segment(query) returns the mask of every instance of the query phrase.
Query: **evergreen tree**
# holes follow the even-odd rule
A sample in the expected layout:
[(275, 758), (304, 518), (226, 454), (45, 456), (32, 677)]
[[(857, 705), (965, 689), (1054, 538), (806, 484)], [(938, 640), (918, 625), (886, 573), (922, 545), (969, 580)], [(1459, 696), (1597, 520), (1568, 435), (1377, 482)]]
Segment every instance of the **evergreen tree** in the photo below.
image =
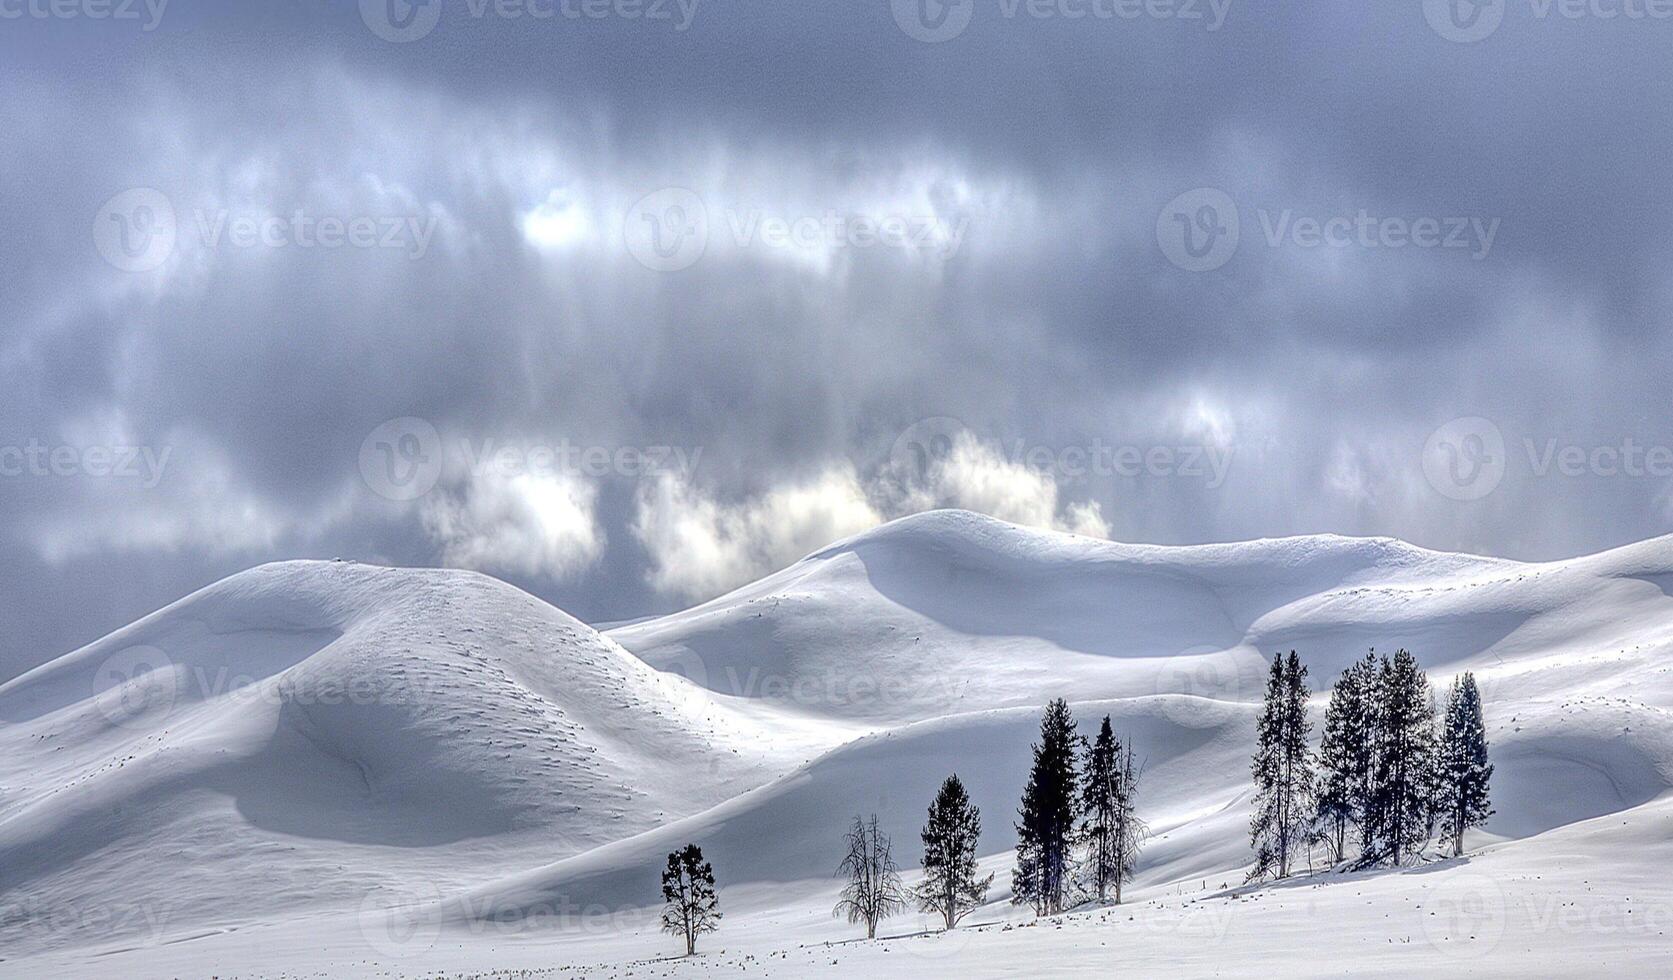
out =
[(867, 822), (856, 814), (852, 827), (845, 836), (847, 852), (836, 874), (849, 878), (832, 915), (846, 915), (850, 923), (865, 922), (868, 939), (874, 939), (878, 921), (905, 908), (905, 894), (896, 865), (892, 857), (892, 844), (889, 837), (881, 833), (877, 818), (874, 813)]
[(1078, 784), (1075, 726), (1066, 702), (1059, 698), (1047, 706), (1041, 722), (1041, 741), (1033, 746), (1034, 761), (1019, 810), (1017, 861), (1013, 874), (1013, 902), (1031, 902), (1037, 914), (1054, 914), (1063, 910), (1071, 839), (1074, 830)]
[(976, 851), (981, 833), (980, 812), (973, 804), (956, 773), (945, 780), (929, 809), (927, 822), (922, 831), (924, 879), (916, 892), (920, 910), (942, 915), (947, 929), (952, 929), (967, 913), (984, 902), (994, 875), (977, 878)]
[(1463, 855), (1463, 832), (1470, 827), (1482, 824), (1494, 812), (1489, 805), (1489, 783), (1494, 768), (1488, 760), (1488, 751), (1479, 692), (1472, 674), (1467, 672), (1454, 681), (1449, 694), (1437, 769), (1440, 784), (1437, 802), (1443, 836), (1451, 841), (1454, 856)]
[(1363, 848), (1367, 812), (1372, 790), (1379, 719), (1377, 684), (1377, 663), (1374, 653), (1370, 653), (1349, 667), (1334, 684), (1326, 712), (1318, 759), (1320, 773), (1315, 812), (1318, 837), (1329, 846), (1335, 862), (1345, 859), (1348, 826), (1356, 827)]
[(1110, 717), (1105, 715), (1095, 740), (1087, 745), (1081, 792), (1081, 819), (1080, 836), (1088, 848), (1087, 869), (1095, 895), (1100, 903), (1106, 899), (1110, 888), (1120, 877), (1118, 867), (1118, 801), (1122, 795), (1121, 746), (1114, 736)]
[(1286, 878), (1305, 838), (1313, 810), (1313, 777), (1307, 713), (1306, 670), (1293, 650), (1288, 657), (1276, 656), (1272, 666), (1263, 709), (1257, 724), (1257, 748), (1251, 767), (1257, 791), (1250, 829), (1256, 860), (1249, 878), (1259, 878), (1271, 873)]
[(1087, 876), (1098, 901), (1104, 901), (1113, 887), (1115, 903), (1120, 904), (1122, 883), (1130, 878), (1143, 832), (1143, 824), (1136, 817), (1134, 800), (1137, 778), (1130, 746), (1125, 747), (1114, 737), (1110, 718), (1106, 714), (1095, 740), (1086, 746), (1080, 807), (1081, 817), (1080, 837), (1087, 847)]
[(1425, 675), (1411, 654), (1403, 649), (1381, 663), (1378, 679), (1380, 722), (1369, 824), (1375, 837), (1363, 857), (1368, 861), (1386, 861), (1398, 866), (1420, 847), (1432, 831), (1435, 760), (1434, 701)]
[(668, 854), (668, 865), (661, 878), (662, 890), (665, 905), (661, 918), (662, 930), (685, 938), (686, 955), (694, 954), (696, 940), (699, 935), (717, 930), (722, 914), (718, 909), (718, 898), (712, 866), (703, 859), (700, 849), (694, 844), (688, 844), (682, 850)]

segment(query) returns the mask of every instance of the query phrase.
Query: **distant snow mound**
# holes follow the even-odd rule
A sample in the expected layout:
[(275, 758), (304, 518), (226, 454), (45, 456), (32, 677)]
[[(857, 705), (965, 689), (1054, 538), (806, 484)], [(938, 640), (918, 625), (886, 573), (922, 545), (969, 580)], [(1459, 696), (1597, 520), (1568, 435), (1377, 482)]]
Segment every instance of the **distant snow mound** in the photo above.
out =
[[(1351, 616), (1361, 603), (1337, 600), (1361, 588), (1420, 589), (1504, 572), (1516, 563), (1430, 552), (1388, 538), (1358, 539), (1331, 535), (1188, 547), (1129, 545), (1016, 526), (964, 511), (937, 511), (908, 517), (834, 544), (773, 575), (682, 613), (612, 629), (610, 636), (658, 668), (676, 670), (722, 695), (775, 701), (803, 713), (880, 722), (918, 721), (955, 711), (1040, 703), (1058, 694), (1088, 699), (1168, 693), (1204, 694), (1241, 702), (1259, 696), (1263, 654), (1291, 639), (1288, 620), (1271, 618), (1296, 604), (1331, 597), (1332, 611)], [(1407, 634), (1397, 630), (1328, 638), (1331, 663), (1353, 658), (1372, 643), (1399, 643)], [(1513, 628), (1516, 612), (1497, 617), (1489, 609), (1485, 629)], [(1301, 622), (1293, 636), (1316, 641)]]

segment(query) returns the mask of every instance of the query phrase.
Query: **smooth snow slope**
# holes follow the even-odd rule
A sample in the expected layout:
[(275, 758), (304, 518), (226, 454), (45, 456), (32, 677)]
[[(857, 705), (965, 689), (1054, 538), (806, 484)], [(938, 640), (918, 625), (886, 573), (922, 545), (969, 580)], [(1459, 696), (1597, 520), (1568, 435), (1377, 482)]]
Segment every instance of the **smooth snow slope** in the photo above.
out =
[[(369, 889), (417, 873), (443, 887), (601, 844), (710, 805), (759, 780), (766, 756), (748, 728), (684, 683), (661, 676), (580, 622), (507, 585), (475, 573), (400, 570), (347, 563), (293, 562), (259, 568), (218, 583), (105, 639), (0, 686), (0, 887), (38, 907), (80, 907), (116, 897), (178, 928), (225, 927), (290, 912), (357, 906)], [(92, 922), (84, 929), (18, 932), (13, 948), (107, 939)]]
[[(1494, 762), (1495, 817), (1469, 840), (1516, 903), (1534, 903), (1544, 880), (1673, 907), (1673, 886), (1647, 884), (1635, 862), (1608, 851), (1622, 834), (1645, 844), (1668, 830), (1673, 761), (1673, 538), (1538, 566), (1430, 552), (1394, 541), (1324, 536), (1185, 548), (1122, 545), (1020, 528), (958, 511), (908, 518), (829, 547), (784, 571), (694, 609), (597, 633), (522, 593), (481, 576), (301, 563), (258, 569), (203, 592), (89, 648), (0, 687), (0, 899), (32, 924), (31, 903), (168, 906), (170, 917), (111, 943), (96, 928), (6, 929), (0, 955), (49, 954), (22, 963), (112, 973), (259, 973), (300, 966), (343, 975), (643, 960), (673, 949), (648, 920), (664, 854), (692, 840), (715, 862), (729, 919), (710, 947), (736, 951), (709, 962), (720, 975), (777, 963), (782, 976), (829, 969), (904, 976), (920, 954), (951, 955), (961, 974), (1107, 969), (1098, 954), (1124, 919), (1075, 918), (1073, 938), (1036, 941), (1063, 969), (1034, 962), (1029, 931), (897, 941), (894, 962), (867, 946), (823, 958), (789, 950), (854, 934), (830, 918), (839, 833), (856, 812), (876, 812), (908, 867), (918, 859), (916, 832), (938, 780), (958, 770), (984, 812), (984, 864), (1000, 874), (981, 921), (1018, 918), (1004, 901), (1015, 804), (1042, 703), (1065, 696), (1086, 731), (1106, 712), (1148, 763), (1140, 809), (1155, 835), (1140, 860), (1133, 915), (1151, 922), (1138, 961), (1167, 964), (1169, 928), (1218, 906), (1179, 904), (1240, 880), (1247, 861), (1248, 747), (1269, 656), (1296, 647), (1320, 690), (1367, 647), (1413, 649), (1438, 688), (1467, 668), (1482, 684)], [(1411, 943), (1451, 956), (1412, 932), (1424, 922), (1412, 903), (1458, 869), (1444, 867), (1321, 888), (1303, 902), (1275, 898), (1262, 907), (1283, 947), (1250, 936), (1218, 950), (1188, 941), (1192, 972), (1237, 971), (1233, 953), (1320, 974), (1295, 932), (1338, 921), (1369, 932), (1332, 937), (1327, 947), (1397, 972), (1418, 967), (1371, 955), (1372, 946)], [(277, 678), (424, 675), (429, 698), (406, 704), (296, 705), (296, 695), (249, 704), (167, 685), (175, 706), (157, 722), (129, 684), (132, 717), (92, 698), (98, 665), (133, 643), (169, 650), (171, 661)], [(1505, 935), (1546, 972), (1579, 973), (1585, 941), (1524, 922)], [(1366, 911), (1373, 891), (1402, 909)]]

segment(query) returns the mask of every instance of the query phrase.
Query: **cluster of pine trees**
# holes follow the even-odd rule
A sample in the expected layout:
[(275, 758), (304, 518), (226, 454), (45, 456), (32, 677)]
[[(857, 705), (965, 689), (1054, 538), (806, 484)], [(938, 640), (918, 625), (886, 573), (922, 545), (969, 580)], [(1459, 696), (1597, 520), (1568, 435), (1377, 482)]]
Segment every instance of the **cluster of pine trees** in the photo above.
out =
[(1352, 859), (1355, 866), (1408, 863), (1439, 835), (1455, 856), (1462, 853), (1463, 832), (1492, 815), (1488, 791), (1491, 772), (1479, 692), (1472, 673), (1454, 679), (1440, 724), (1427, 677), (1410, 653), (1402, 649), (1391, 658), (1371, 652), (1348, 668), (1332, 687), (1318, 749), (1311, 748), (1306, 667), (1295, 652), (1274, 659), (1257, 728), (1257, 745), (1251, 768), (1257, 791), (1250, 827), (1255, 860), (1250, 879), (1288, 876), (1305, 850), (1322, 844), (1334, 864)]
[(1084, 899), (1120, 901), (1122, 883), (1130, 878), (1146, 828), (1134, 811), (1139, 774), (1130, 745), (1125, 747), (1114, 737), (1109, 716), (1104, 717), (1097, 737), (1090, 742), (1078, 735), (1067, 703), (1059, 698), (1048, 705), (1042, 718), (1040, 741), (1033, 745), (1033, 762), (1019, 809), (1015, 867), (1013, 871), (1013, 902), (1032, 904), (1037, 914), (1054, 914)]
[[(1414, 657), (1402, 648), (1392, 658), (1371, 652), (1348, 668), (1332, 686), (1319, 746), (1312, 748), (1307, 669), (1294, 651), (1273, 659), (1251, 768), (1257, 791), (1250, 829), (1256, 859), (1249, 879), (1288, 876), (1315, 845), (1325, 847), (1333, 865), (1352, 859), (1353, 866), (1408, 863), (1439, 835), (1455, 855), (1462, 853), (1464, 831), (1491, 816), (1488, 789), (1491, 773), (1479, 691), (1472, 673), (1455, 678), (1440, 722), (1427, 678)], [(1135, 804), (1140, 774), (1132, 748), (1116, 738), (1107, 714), (1093, 740), (1080, 737), (1066, 701), (1057, 698), (1046, 707), (1019, 809), (1012, 900), (1049, 916), (1086, 900), (1121, 902), (1122, 884), (1131, 878), (1146, 831)], [(949, 930), (984, 901), (994, 875), (978, 875), (979, 812), (956, 773), (942, 782), (921, 832), (924, 879), (914, 890), (903, 886), (889, 837), (880, 830), (877, 816), (854, 818), (837, 875), (848, 879), (833, 914), (863, 925), (872, 939), (881, 920), (912, 905), (939, 917)], [(694, 844), (670, 854), (662, 880), (664, 929), (682, 937), (690, 954), (699, 935), (715, 930), (721, 917), (712, 868)]]

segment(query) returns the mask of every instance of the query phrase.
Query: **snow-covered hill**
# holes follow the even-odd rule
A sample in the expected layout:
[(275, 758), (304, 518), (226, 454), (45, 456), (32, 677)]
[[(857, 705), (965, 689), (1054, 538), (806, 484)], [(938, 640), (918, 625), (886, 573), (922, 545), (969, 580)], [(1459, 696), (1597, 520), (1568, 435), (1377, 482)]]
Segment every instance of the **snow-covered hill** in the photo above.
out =
[[(1064, 970), (1099, 964), (1092, 950), (1122, 942), (1166, 965), (1170, 940), (1204, 973), (1229, 967), (1188, 933), (1230, 909), (1291, 942), (1290, 965), (1309, 973), (1296, 917), (1338, 919), (1350, 927), (1328, 947), (1358, 957), (1402, 943), (1451, 956), (1412, 903), (1450, 881), (1474, 896), (1490, 883), (1488, 910), (1537, 902), (1547, 879), (1640, 903), (1634, 914), (1673, 913), (1673, 887), (1644, 876), (1624, 847), (1665, 855), (1673, 763), (1673, 537), (1564, 562), (1535, 565), (1430, 552), (1390, 540), (1325, 536), (1182, 548), (1124, 545), (1020, 528), (964, 512), (938, 512), (905, 519), (830, 546), (788, 569), (691, 610), (599, 633), (527, 595), (479, 574), (292, 562), (239, 574), (0, 688), (0, 953), (7, 963), (128, 975), (323, 969), (334, 974), (541, 967), (654, 958), (674, 950), (648, 918), (664, 854), (695, 840), (715, 864), (728, 920), (689, 969), (903, 973), (923, 955), (973, 976), (1058, 955)], [(1319, 691), (1370, 646), (1413, 649), (1437, 685), (1467, 668), (1481, 681), (1493, 754), (1496, 814), (1463, 864), (1211, 900), (1245, 866), (1250, 734), (1268, 657), (1299, 649)], [(803, 955), (853, 931), (829, 918), (840, 830), (856, 812), (876, 812), (910, 865), (925, 807), (942, 776), (957, 770), (984, 812), (984, 861), (1001, 875), (979, 922), (1016, 919), (1005, 899), (1012, 818), (1040, 705), (1062, 695), (1086, 726), (1107, 712), (1148, 761), (1140, 809), (1152, 829), (1130, 911), (1074, 917), (1056, 926), (892, 942)], [(1516, 916), (1498, 937), (1556, 972), (1581, 972), (1586, 942)], [(1279, 963), (1284, 946), (1236, 948)], [(87, 910), (129, 910), (120, 923), (101, 922)], [(923, 928), (912, 914), (894, 932)]]
[[(293, 562), (260, 567), (207, 588), (117, 633), (0, 686), (0, 881), (26, 918), (37, 908), (89, 908), (113, 901), (136, 911), (113, 927), (119, 935), (163, 920), (171, 930), (230, 927), (289, 914), (356, 906), (372, 888), (404, 885), (414, 875), (442, 889), (595, 846), (719, 802), (762, 778), (773, 752), (761, 735), (689, 686), (659, 674), (580, 622), (516, 589), (476, 573), (401, 570), (345, 563)], [(95, 920), (42, 933), (10, 920), (3, 927), (12, 950), (87, 943), (111, 932)]]

